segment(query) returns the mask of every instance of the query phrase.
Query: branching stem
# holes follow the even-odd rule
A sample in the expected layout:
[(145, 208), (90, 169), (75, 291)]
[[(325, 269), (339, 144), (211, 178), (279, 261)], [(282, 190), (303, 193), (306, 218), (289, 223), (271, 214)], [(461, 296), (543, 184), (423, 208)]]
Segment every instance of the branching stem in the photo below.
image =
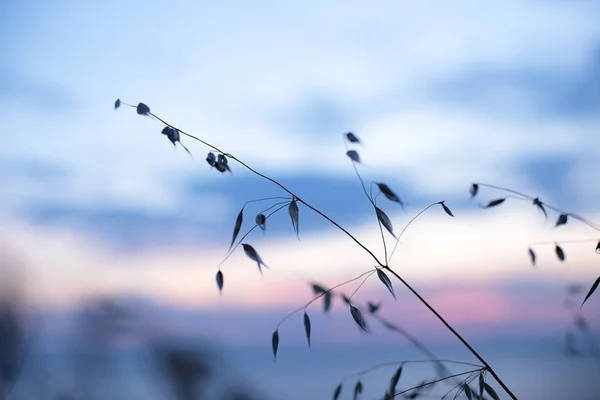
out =
[(372, 274), (372, 273), (377, 270), (373, 269), (365, 272), (360, 275), (356, 277), (336, 285), (329, 289), (317, 295), (303, 306), (293, 311), (284, 317), (277, 325), (277, 329), (289, 318), (299, 312), (305, 310), (314, 302), (323, 296), (331, 292), (335, 289), (357, 280), (368, 274)]
[[(564, 214), (570, 217), (579, 221), (595, 230), (600, 231), (600, 225), (592, 221), (582, 217), (576, 214), (565, 211), (540, 201), (540, 203), (548, 209), (552, 210), (560, 214)], [(515, 194), (523, 199), (531, 200), (533, 202), (536, 198), (517, 191), (511, 189), (489, 184), (483, 183), (473, 183), (481, 187), (486, 187)]]
[[(443, 324), (447, 329), (455, 335), (484, 366), (512, 399), (516, 400), (517, 398), (504, 383), (491, 367), (475, 349), (420, 295), (420, 294), (399, 275), (389, 267), (387, 262), (383, 263), (378, 259), (376, 255), (348, 231), (328, 216), (302, 199), (278, 181), (268, 176), (257, 171), (233, 155), (223, 151), (213, 145), (170, 124), (151, 112), (148, 112), (149, 115), (166, 125), (176, 129), (182, 134), (195, 140), (235, 161), (256, 175), (272, 183), (280, 188), (305, 206), (313, 211), (332, 224), (344, 233), (372, 257), (379, 266), (389, 271), (417, 297), (425, 307), (431, 311)], [(531, 197), (515, 191), (481, 183), (480, 185), (507, 191), (529, 199), (534, 200)], [(600, 231), (600, 228), (580, 217), (570, 214), (574, 218), (578, 219)], [(315, 300), (321, 296), (318, 296), (305, 306), (293, 312), (294, 313), (304, 309)], [(365, 193), (374, 204), (367, 192), (361, 179)], [(345, 284), (359, 278), (342, 283)], [(365, 272), (365, 274), (372, 272), (372, 270)], [(431, 205), (426, 208), (427, 210), (431, 206), (440, 202)], [(556, 210), (558, 210), (549, 206), (547, 207)], [(286, 320), (291, 314), (283, 319)]]

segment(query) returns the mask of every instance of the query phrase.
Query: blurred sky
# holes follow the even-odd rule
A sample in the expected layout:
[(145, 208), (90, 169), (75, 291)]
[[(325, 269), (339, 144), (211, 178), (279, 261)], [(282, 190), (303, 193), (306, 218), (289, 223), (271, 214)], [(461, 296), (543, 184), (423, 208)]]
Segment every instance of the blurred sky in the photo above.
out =
[[(310, 299), (309, 280), (331, 286), (373, 267), (373, 261), (347, 237), (300, 206), (300, 242), (294, 235), (286, 209), (269, 220), (266, 233), (255, 232), (248, 238), (271, 268), (260, 275), (255, 265), (238, 250), (224, 265), (225, 289), (220, 297), (214, 281), (215, 269), (227, 251), (235, 218), (245, 200), (285, 194), (232, 163), (233, 174), (220, 174), (205, 163), (206, 147), (182, 137), (194, 160), (159, 133), (164, 126), (126, 107), (113, 111), (113, 101), (144, 102), (161, 118), (223, 149), (273, 177), (348, 228), (382, 259), (383, 251), (375, 219), (345, 152), (342, 133), (352, 130), (362, 141), (360, 171), (366, 181), (384, 181), (406, 202), (406, 213), (393, 203), (380, 202), (399, 232), (412, 216), (432, 202), (444, 200), (457, 216), (453, 220), (436, 206), (407, 230), (391, 265), (431, 299), (432, 303), (473, 337), (561, 335), (570, 317), (560, 306), (567, 283), (582, 283), (587, 289), (599, 273), (595, 244), (565, 245), (566, 263), (557, 261), (552, 246), (538, 248), (538, 269), (531, 269), (526, 247), (533, 241), (598, 238), (595, 231), (574, 221), (556, 230), (531, 204), (512, 200), (494, 210), (481, 210), (467, 193), (471, 182), (485, 182), (524, 191), (560, 208), (600, 221), (598, 171), (600, 156), (600, 3), (586, 1), (408, 2), (239, 2), (5, 1), (0, 3), (0, 105), (4, 146), (0, 147), (0, 237), (6, 250), (23, 262), (30, 301), (43, 309), (66, 310), (88, 295), (126, 293), (178, 308), (199, 310), (213, 325), (239, 327), (244, 319), (260, 313), (267, 336), (279, 318)], [(356, 296), (362, 300), (385, 300), (384, 304), (414, 317), (411, 323), (433, 341), (447, 335), (395, 281), (402, 305), (394, 304), (383, 286), (374, 277)], [(263, 328), (249, 337), (214, 328), (216, 337), (264, 344)], [(251, 227), (259, 207), (248, 206), (242, 233)], [(502, 195), (482, 187), (481, 202)], [(590, 315), (598, 317), (598, 296), (590, 300)]]

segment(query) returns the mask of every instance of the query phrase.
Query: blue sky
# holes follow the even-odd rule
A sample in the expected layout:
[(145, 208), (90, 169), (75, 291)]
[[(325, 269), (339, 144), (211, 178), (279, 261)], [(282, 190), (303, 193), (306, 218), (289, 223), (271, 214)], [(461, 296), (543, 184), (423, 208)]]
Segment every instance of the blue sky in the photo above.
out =
[[(158, 248), (225, 249), (235, 216), (246, 199), (282, 195), (276, 188), (233, 164), (233, 174), (220, 175), (204, 164), (205, 148), (184, 138), (195, 157), (194, 161), (160, 135), (161, 125), (123, 109), (114, 112), (111, 106), (117, 97), (133, 103), (144, 100), (158, 115), (245, 160), (257, 169), (277, 178), (344, 225), (363, 230), (373, 226), (373, 218), (346, 156), (341, 134), (352, 129), (362, 140), (361, 155), (365, 180), (386, 181), (406, 203), (409, 216), (433, 201), (444, 200), (459, 214), (472, 219), (490, 218), (467, 199), (470, 182), (482, 181), (522, 190), (568, 210), (596, 214), (597, 185), (592, 185), (597, 157), (599, 28), (591, 21), (598, 6), (591, 2), (494, 3), (482, 8), (473, 3), (432, 6), (390, 2), (377, 7), (360, 4), (284, 5), (269, 2), (246, 5), (233, 2), (180, 4), (95, 2), (26, 2), (3, 4), (3, 32), (0, 91), (7, 144), (0, 152), (4, 184), (0, 192), (6, 226), (19, 226), (35, 235), (36, 229), (50, 229), (119, 252), (138, 253)], [(322, 220), (301, 210), (302, 234), (311, 236), (333, 231)], [(294, 238), (288, 223), (282, 217), (268, 225), (275, 237)], [(386, 210), (403, 225), (408, 217), (386, 204)]]
[[(367, 144), (362, 153), (370, 178), (388, 181), (410, 203), (419, 205), (430, 199), (462, 199), (471, 181), (491, 181), (537, 193), (567, 206), (586, 208), (585, 199), (597, 193), (587, 183), (598, 152), (593, 145), (598, 121), (598, 28), (591, 22), (597, 6), (592, 3), (497, 3), (484, 9), (472, 3), (436, 7), (389, 3), (379, 7), (332, 3), (328, 6), (224, 3), (219, 5), (194, 3), (174, 7), (160, 3), (133, 4), (58, 2), (53, 4), (24, 2), (3, 5), (7, 40), (3, 44), (1, 97), (5, 114), (6, 132), (18, 132), (2, 152), (3, 170), (20, 184), (6, 189), (3, 198), (27, 217), (40, 221), (81, 220), (94, 224), (117, 215), (164, 227), (166, 219), (185, 225), (189, 217), (212, 223), (213, 213), (189, 210), (186, 203), (213, 204), (225, 217), (235, 209), (234, 184), (207, 171), (206, 165), (186, 159), (159, 134), (160, 126), (108, 108), (117, 96), (131, 102), (144, 101), (163, 117), (247, 160), (259, 169), (280, 177), (302, 193), (312, 192), (310, 182), (317, 176), (349, 194), (357, 187), (342, 149), (341, 132), (353, 129)], [(198, 160), (207, 151), (188, 142)], [(105, 239), (118, 238), (118, 231), (107, 229)], [(235, 177), (246, 177), (238, 168)]]
[[(381, 256), (382, 247), (375, 219), (346, 156), (342, 134), (353, 130), (362, 141), (360, 170), (366, 181), (386, 181), (406, 203), (406, 213), (394, 204), (381, 203), (399, 231), (413, 215), (432, 202), (445, 200), (457, 216), (453, 220), (435, 207), (406, 232), (393, 266), (429, 294), (475, 337), (489, 334), (491, 323), (481, 312), (493, 306), (504, 323), (526, 336), (532, 334), (524, 321), (536, 314), (537, 323), (560, 337), (566, 316), (559, 307), (566, 283), (590, 284), (597, 276), (597, 256), (586, 245), (566, 245), (567, 261), (560, 265), (549, 248), (538, 250), (538, 270), (531, 270), (526, 250), (529, 242), (593, 238), (596, 232), (576, 223), (554, 230), (530, 204), (509, 201), (496, 210), (481, 210), (468, 197), (468, 187), (474, 180), (508, 187), (538, 196), (552, 205), (599, 220), (597, 172), (600, 158), (600, 27), (597, 23), (600, 5), (594, 2), (518, 1), (439, 3), (385, 1), (375, 5), (362, 2), (216, 2), (19, 1), (0, 4), (0, 105), (5, 145), (0, 148), (0, 241), (25, 264), (32, 301), (52, 309), (73, 308), (86, 296), (126, 294), (177, 307), (224, 311), (222, 324), (231, 323), (240, 312), (278, 313), (307, 301), (306, 280), (317, 279), (331, 286), (371, 268), (372, 260), (323, 220), (301, 207), (300, 242), (296, 238), (285, 211), (269, 222), (267, 232), (249, 236), (271, 268), (262, 278), (239, 250), (224, 266), (226, 285), (223, 297), (216, 291), (213, 274), (226, 252), (237, 213), (246, 200), (283, 194), (234, 163), (231, 174), (219, 174), (204, 162), (208, 148), (183, 137), (194, 158), (159, 134), (164, 126), (125, 107), (113, 111), (114, 100), (146, 104), (163, 119), (231, 153), (282, 183), (344, 225)], [(366, 283), (361, 299), (388, 295), (375, 280)], [(459, 309), (474, 302), (482, 307), (470, 309), (474, 320), (462, 321)], [(556, 312), (544, 313), (546, 301), (554, 301)], [(482, 202), (499, 194), (482, 189)], [(247, 222), (261, 209), (248, 207)], [(432, 328), (419, 319), (414, 327)]]

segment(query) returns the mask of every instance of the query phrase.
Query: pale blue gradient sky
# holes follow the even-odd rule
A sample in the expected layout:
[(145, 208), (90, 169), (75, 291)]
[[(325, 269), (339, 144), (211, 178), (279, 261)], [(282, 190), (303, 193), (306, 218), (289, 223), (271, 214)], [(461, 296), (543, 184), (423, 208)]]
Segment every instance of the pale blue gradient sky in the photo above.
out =
[[(227, 250), (235, 217), (245, 200), (282, 194), (233, 163), (233, 174), (220, 175), (203, 162), (207, 149), (184, 138), (195, 160), (160, 135), (161, 125), (128, 109), (112, 110), (116, 97), (131, 103), (146, 102), (160, 117), (232, 153), (285, 184), (351, 230), (381, 256), (382, 248), (375, 220), (346, 156), (341, 134), (352, 129), (365, 144), (360, 149), (365, 180), (386, 181), (406, 203), (407, 215), (392, 204), (382, 203), (399, 231), (411, 216), (433, 201), (445, 200), (457, 216), (452, 220), (436, 207), (407, 231), (393, 265), (474, 338), (503, 337), (502, 326), (516, 337), (560, 337), (570, 317), (560, 307), (566, 284), (576, 281), (588, 285), (597, 277), (597, 257), (590, 246), (566, 246), (567, 261), (560, 265), (549, 248), (539, 250), (538, 271), (530, 268), (526, 250), (531, 241), (594, 238), (595, 231), (574, 223), (554, 232), (531, 205), (511, 201), (496, 210), (483, 211), (467, 199), (470, 182), (483, 181), (524, 191), (557, 206), (600, 220), (598, 169), (600, 157), (600, 47), (599, 2), (556, 1), (479, 3), (365, 2), (215, 2), (19, 1), (0, 4), (0, 104), (4, 147), (0, 147), (0, 240), (25, 263), (31, 302), (53, 309), (71, 308), (88, 295), (125, 293), (177, 308), (195, 308), (203, 330), (213, 326), (212, 335), (235, 342), (264, 344), (277, 318), (311, 298), (305, 281), (314, 279), (331, 286), (373, 267), (368, 256), (324, 222), (301, 207), (300, 242), (295, 238), (285, 211), (262, 232), (250, 237), (271, 269), (261, 277), (253, 264), (238, 251), (225, 266), (225, 295), (219, 296), (214, 283), (215, 268)], [(373, 278), (358, 295), (361, 300), (382, 299), (389, 308), (414, 317), (410, 326), (431, 340), (447, 340), (437, 324), (423, 317), (419, 305), (392, 305), (387, 291)], [(321, 336), (370, 345), (359, 334), (322, 319), (331, 336)], [(228, 335), (242, 329), (239, 314), (258, 320), (254, 336)], [(182, 318), (186, 330), (197, 326)], [(225, 334), (214, 327), (233, 327)], [(486, 199), (498, 195), (484, 190)]]
[[(561, 306), (567, 284), (577, 281), (587, 286), (597, 277), (597, 257), (590, 245), (566, 245), (567, 261), (559, 264), (550, 247), (538, 249), (538, 269), (531, 269), (526, 251), (530, 241), (593, 238), (595, 231), (574, 223), (555, 231), (531, 205), (510, 201), (499, 209), (482, 211), (467, 196), (472, 181), (487, 181), (536, 195), (556, 206), (600, 220), (598, 171), (600, 114), (600, 5), (594, 2), (499, 2), (489, 3), (357, 2), (253, 2), (19, 2), (0, 4), (0, 104), (5, 145), (0, 148), (0, 241), (22, 262), (28, 304), (44, 314), (45, 343), (69, 343), (64, 321), (84, 297), (117, 294), (135, 307), (149, 311), (146, 321), (188, 338), (202, 336), (226, 346), (241, 346), (240, 359), (250, 360), (247, 347), (258, 346), (262, 362), (270, 358), (269, 338), (279, 319), (311, 298), (307, 280), (333, 285), (373, 267), (369, 257), (338, 232), (302, 207), (299, 243), (285, 213), (270, 222), (266, 233), (249, 237), (271, 268), (261, 277), (253, 264), (239, 251), (224, 265), (225, 289), (221, 297), (214, 282), (216, 267), (228, 248), (234, 218), (245, 200), (282, 193), (232, 164), (233, 174), (221, 176), (204, 163), (205, 147), (184, 139), (195, 160), (160, 136), (161, 125), (125, 109), (112, 110), (114, 99), (146, 103), (161, 117), (242, 158), (256, 168), (275, 177), (355, 233), (381, 257), (382, 249), (376, 223), (344, 152), (341, 133), (352, 129), (364, 142), (360, 150), (365, 180), (386, 181), (406, 203), (406, 215), (392, 204), (380, 203), (392, 218), (397, 231), (418, 211), (432, 201), (445, 200), (457, 216), (452, 220), (436, 207), (407, 231), (392, 264), (495, 363), (522, 394), (536, 396), (538, 386), (510, 374), (517, 353), (531, 364), (524, 375), (555, 380), (554, 364), (539, 355), (562, 358), (562, 337), (572, 318)], [(383, 313), (438, 349), (456, 344), (407, 292), (394, 283), (399, 299), (396, 303), (375, 278), (356, 294), (356, 301), (383, 300)], [(322, 354), (333, 345), (370, 349), (396, 345), (398, 338), (376, 327), (372, 336), (361, 335), (338, 300), (331, 316), (321, 316), (318, 304), (308, 309), (313, 321), (313, 354)], [(346, 373), (372, 362), (361, 356), (352, 364), (323, 373), (314, 357), (301, 363), (322, 378), (309, 377), (322, 394)], [(304, 339), (299, 315), (282, 326), (281, 368), (286, 370)], [(546, 343), (540, 353), (503, 352), (498, 340), (517, 350), (538, 339)], [(596, 333), (600, 329), (596, 295), (586, 312)], [(581, 359), (559, 375), (586, 373), (589, 360)], [(278, 384), (265, 378), (260, 384), (275, 388)], [(259, 209), (248, 208), (248, 220)], [(498, 194), (483, 190), (486, 199)]]

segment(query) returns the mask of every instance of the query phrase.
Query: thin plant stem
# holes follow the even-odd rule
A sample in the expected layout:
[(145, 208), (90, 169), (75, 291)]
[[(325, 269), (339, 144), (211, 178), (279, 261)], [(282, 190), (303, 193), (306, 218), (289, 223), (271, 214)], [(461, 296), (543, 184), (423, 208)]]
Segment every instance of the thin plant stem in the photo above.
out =
[(343, 378), (340, 382), (344, 382), (350, 379), (362, 376), (373, 371), (383, 368), (393, 366), (401, 366), (407, 364), (419, 364), (436, 362), (441, 363), (448, 363), (452, 364), (469, 366), (478, 368), (477, 372), (484, 367), (476, 364), (445, 359), (437, 359), (435, 360), (407, 360), (391, 362), (381, 363), (366, 369), (353, 374), (347, 376)]
[(289, 318), (299, 312), (305, 310), (314, 302), (320, 298), (328, 293), (330, 293), (335, 289), (357, 280), (368, 274), (372, 274), (375, 270), (369, 270), (356, 277), (336, 285), (329, 289), (317, 295), (303, 306), (298, 308), (287, 315), (277, 324), (277, 329)]
[[(251, 232), (259, 226), (256, 223), (253, 227), (240, 238), (232, 249), (228, 253), (224, 259), (220, 262), (218, 267), (220, 271), (221, 266), (226, 262), (235, 251), (239, 245)], [(261, 213), (273, 208), (278, 205), (281, 205), (277, 209), (265, 216), (265, 221), (274, 214), (284, 208), (290, 202), (280, 202), (262, 211)]]
[[(268, 176), (257, 171), (239, 159), (232, 155), (223, 151), (199, 138), (173, 126), (154, 114), (150, 112), (148, 114), (152, 116), (164, 124), (176, 129), (182, 134), (198, 141), (208, 147), (234, 160), (254, 174), (274, 184), (279, 187), (305, 206), (313, 211), (331, 223), (343, 232), (372, 257), (380, 267), (386, 269), (405, 285), (409, 291), (419, 299), (423, 305), (439, 319), (446, 328), (455, 335), (486, 368), (498, 383), (513, 400), (517, 398), (484, 359), (441, 315), (406, 281), (386, 264), (384, 264), (378, 259), (376, 255), (348, 231), (328, 216), (302, 199), (278, 181)], [(512, 191), (516, 194), (520, 193)], [(433, 204), (440, 204), (439, 202)]]
[(415, 295), (444, 325), (447, 329), (457, 337), (467, 348), (486, 368), (503, 389), (512, 399), (516, 400), (517, 398), (480, 354), (444, 319), (410, 284), (389, 267), (383, 267), (391, 273)]
[[(560, 214), (564, 214), (570, 217), (579, 221), (595, 230), (600, 231), (600, 225), (592, 221), (582, 217), (576, 214), (565, 211), (551, 205), (544, 203), (540, 201), (540, 204), (542, 204), (547, 208), (556, 212)], [(489, 184), (481, 183), (473, 183), (482, 187), (486, 187), (515, 194), (529, 200), (533, 201), (535, 198), (531, 196), (525, 194), (511, 189)]]
[(384, 265), (371, 250), (370, 250), (348, 231), (328, 216), (299, 197), (289, 189), (279, 182), (268, 176), (257, 171), (242, 161), (231, 154), (220, 150), (220, 149), (206, 142), (199, 138), (173, 126), (152, 113), (150, 114), (163, 123), (174, 128), (179, 130), (180, 133), (195, 140), (235, 161), (256, 175), (266, 180), (271, 182), (289, 194), (299, 202), (316, 213), (339, 229), (349, 237), (375, 260), (377, 264), (383, 267)]
[(473, 183), (481, 187), (486, 187), (503, 191), (512, 193), (523, 198), (533, 201), (534, 197), (524, 194), (515, 190), (493, 185), (482, 183)]
[[(356, 163), (352, 160), (351, 160), (353, 168), (361, 184), (364, 193), (368, 199), (375, 210), (377, 209), (374, 201), (367, 192), (364, 182), (356, 166)], [(384, 250), (384, 257), (386, 265), (388, 264), (387, 246), (386, 245), (385, 236), (379, 218), (377, 220), (381, 236), (383, 246)]]
[(462, 376), (476, 372), (481, 371), (481, 369), (478, 369), (465, 372), (464, 372), (451, 375), (431, 381), (427, 382), (421, 384), (399, 392), (397, 392), (388, 397), (388, 398), (392, 398), (396, 397), (413, 390), (432, 385), (439, 382), (449, 379), (455, 378), (461, 376)]
[(377, 270), (372, 270), (363, 280), (359, 285), (353, 292), (349, 298), (348, 299), (349, 302), (358, 291), (366, 282), (376, 271)]
[[(457, 381), (459, 382), (451, 389), (442, 396), (441, 400), (443, 400), (451, 393), (458, 388), (464, 384), (469, 385), (478, 375), (478, 371), (474, 371), (476, 372), (471, 373), (467, 378), (461, 381)], [(454, 395), (453, 400), (457, 398), (459, 394), (463, 391), (463, 388), (459, 388), (461, 389), (458, 389), (456, 394)]]
[(292, 199), (287, 197), (283, 197), (279, 196), (280, 197), (270, 197), (251, 200), (245, 202), (242, 208), (245, 208), (246, 205), (252, 203), (265, 201), (270, 200), (287, 200), (288, 202), (292, 200)]
[[(377, 209), (376, 205), (372, 197), (372, 188), (373, 182), (371, 183), (370, 190), (371, 194), (367, 192), (366, 187), (364, 181), (357, 168), (354, 160), (351, 160), (351, 163), (356, 175), (360, 182), (363, 191), (365, 195), (375, 210)], [(379, 218), (377, 220), (381, 236), (383, 246), (384, 250), (384, 259), (387, 266), (388, 260), (387, 248), (386, 244), (385, 237)], [(346, 150), (348, 150), (348, 146), (345, 140), (344, 142)]]
[(407, 223), (401, 232), (398, 236), (394, 247), (389, 258), (388, 263), (391, 262), (391, 258), (392, 258), (395, 252), (400, 240), (402, 236), (411, 224), (430, 208), (436, 205), (441, 204), (441, 202), (436, 202), (429, 205), (425, 208), (422, 210)]

